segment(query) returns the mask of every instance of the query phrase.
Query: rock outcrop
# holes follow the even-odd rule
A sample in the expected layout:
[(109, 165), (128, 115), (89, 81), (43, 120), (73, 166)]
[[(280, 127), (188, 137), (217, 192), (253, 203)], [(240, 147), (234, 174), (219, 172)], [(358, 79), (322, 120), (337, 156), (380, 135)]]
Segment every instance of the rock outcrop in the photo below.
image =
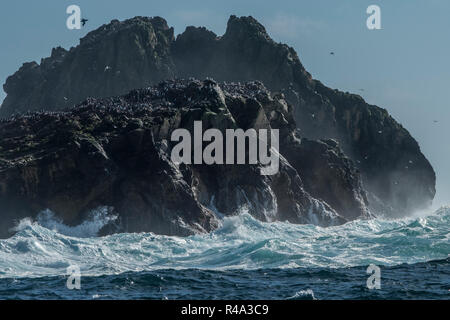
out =
[[(99, 99), (90, 98), (72, 109), (54, 112), (33, 112), (3, 121), (0, 125), (0, 203), (1, 235), (6, 237), (15, 220), (25, 217), (35, 217), (37, 213), (49, 209), (66, 224), (75, 225), (86, 219), (90, 211), (104, 206), (120, 218), (102, 230), (103, 234), (120, 231), (135, 232), (145, 231), (171, 235), (186, 235), (214, 230), (218, 225), (220, 216), (234, 215), (245, 210), (262, 221), (289, 221), (293, 223), (339, 224), (352, 219), (368, 217), (364, 191), (361, 187), (358, 171), (340, 153), (338, 146), (314, 141), (303, 141), (296, 136), (292, 110), (282, 95), (271, 95), (260, 82), (219, 85), (211, 80), (165, 81), (157, 86), (132, 91), (126, 95), (115, 98)], [(260, 175), (261, 165), (239, 165), (175, 164), (171, 159), (171, 134), (175, 128), (184, 128), (192, 132), (195, 120), (202, 120), (203, 129), (258, 128), (263, 129), (280, 128), (280, 169), (276, 175)], [(314, 195), (309, 194), (302, 179), (309, 183), (323, 173), (333, 172), (334, 176), (322, 176), (338, 185), (342, 194), (354, 195), (353, 199), (332, 199), (329, 193), (313, 189)], [(359, 212), (342, 210), (348, 201), (359, 204)], [(316, 158), (307, 156), (313, 154), (321, 160), (316, 166)], [(347, 183), (353, 178), (356, 183)]]
[[(330, 89), (311, 77), (302, 65), (294, 49), (284, 44), (277, 43), (270, 38), (264, 27), (251, 17), (240, 17), (230, 16), (225, 34), (221, 37), (204, 28), (189, 27), (176, 38), (164, 19), (139, 17), (120, 22), (116, 20), (91, 32), (81, 40), (78, 46), (67, 51), (61, 48), (53, 49), (51, 57), (42, 60), (40, 65), (34, 62), (25, 64), (13, 75), (8, 78), (4, 86), (7, 96), (0, 110), (0, 116), (9, 116), (16, 112), (25, 112), (29, 110), (55, 110), (74, 105), (89, 97), (106, 97), (124, 94), (130, 90), (145, 87), (165, 79), (194, 77), (201, 79), (211, 77), (219, 81), (261, 81), (273, 92), (281, 92), (293, 107), (294, 118), (300, 136), (312, 140), (326, 140), (314, 150), (318, 156), (331, 157), (334, 153), (341, 160), (344, 155), (352, 160), (353, 171), (360, 171), (372, 212), (398, 217), (429, 205), (435, 194), (435, 174), (430, 164), (421, 152), (416, 140), (382, 108), (368, 104), (359, 96)], [(333, 202), (347, 197), (323, 193), (322, 187), (314, 186), (317, 176), (311, 175), (304, 179), (316, 194)], [(297, 170), (320, 170), (318, 166), (300, 161)], [(358, 212), (358, 204), (348, 200), (342, 209)], [(337, 152), (333, 151), (331, 140), (337, 142), (341, 150)], [(347, 185), (356, 185), (349, 170)], [(341, 187), (336, 185), (332, 189), (336, 190)], [(321, 184), (327, 183), (325, 177)], [(332, 177), (337, 173), (329, 172)]]

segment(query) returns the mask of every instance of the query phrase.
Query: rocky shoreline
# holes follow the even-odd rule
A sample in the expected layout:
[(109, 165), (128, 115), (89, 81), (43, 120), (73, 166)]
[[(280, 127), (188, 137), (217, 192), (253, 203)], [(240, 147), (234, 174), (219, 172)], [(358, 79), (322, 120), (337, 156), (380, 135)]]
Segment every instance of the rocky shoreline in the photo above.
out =
[[(70, 49), (56, 48), (40, 63), (25, 63), (4, 85), (7, 96), (0, 109), (3, 119), (0, 125), (0, 236), (7, 236), (12, 225), (23, 217), (33, 216), (48, 208), (69, 225), (80, 223), (90, 211), (101, 206), (111, 207), (111, 212), (119, 215), (119, 223), (104, 229), (101, 233), (150, 231), (160, 234), (183, 235), (214, 230), (218, 225), (219, 215), (233, 215), (245, 210), (262, 221), (284, 221), (330, 225), (378, 214), (400, 216), (430, 205), (435, 193), (435, 173), (414, 138), (383, 109), (366, 103), (360, 96), (330, 89), (310, 76), (291, 47), (272, 41), (262, 25), (252, 18), (231, 16), (225, 34), (218, 36), (204, 28), (189, 27), (176, 37), (163, 18), (136, 17), (122, 22), (115, 20), (86, 35), (78, 46)], [(273, 176), (260, 176), (258, 166), (176, 165), (170, 159), (170, 133), (177, 128), (191, 129), (194, 120), (202, 120), (206, 128), (275, 128), (280, 130), (280, 172)], [(188, 80), (167, 80), (181, 77)]]
[[(171, 80), (146, 89), (135, 90), (124, 96), (104, 99), (90, 99), (70, 110), (30, 113), (0, 123), (0, 150), (2, 157), (0, 168), (0, 205), (17, 218), (32, 216), (48, 208), (70, 226), (81, 223), (90, 211), (103, 206), (109, 207), (120, 218), (115, 230), (109, 225), (102, 233), (151, 231), (158, 234), (183, 235), (214, 230), (218, 225), (218, 215), (235, 215), (245, 210), (262, 221), (289, 221), (293, 223), (313, 223), (325, 226), (342, 223), (349, 220), (368, 217), (367, 202), (358, 172), (349, 159), (344, 156), (335, 141), (313, 141), (296, 137), (291, 108), (280, 94), (274, 96), (259, 82), (220, 85), (211, 80)], [(223, 131), (229, 128), (280, 128), (280, 171), (272, 176), (260, 175), (259, 165), (177, 165), (171, 161), (170, 151), (174, 144), (169, 137), (175, 128), (185, 128), (192, 131), (193, 121), (202, 121), (205, 128), (216, 128)], [(335, 190), (328, 191), (319, 185), (310, 188), (315, 198), (305, 188), (304, 179), (310, 185), (312, 180), (323, 181), (325, 186), (330, 179), (339, 180)]]

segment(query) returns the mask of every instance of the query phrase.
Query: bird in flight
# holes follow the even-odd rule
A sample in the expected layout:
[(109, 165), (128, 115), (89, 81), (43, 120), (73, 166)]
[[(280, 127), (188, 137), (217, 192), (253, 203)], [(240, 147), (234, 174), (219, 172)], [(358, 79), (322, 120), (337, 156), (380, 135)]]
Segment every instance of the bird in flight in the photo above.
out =
[(334, 55), (335, 53), (334, 52), (330, 52), (330, 55)]
[(81, 19), (82, 26), (86, 26), (85, 25), (88, 20), (89, 19), (83, 19), (85, 18)]

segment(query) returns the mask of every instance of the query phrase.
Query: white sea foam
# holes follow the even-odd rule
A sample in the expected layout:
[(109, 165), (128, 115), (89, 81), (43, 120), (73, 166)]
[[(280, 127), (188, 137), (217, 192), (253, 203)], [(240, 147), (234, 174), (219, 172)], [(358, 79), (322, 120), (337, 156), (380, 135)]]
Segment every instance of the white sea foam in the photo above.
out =
[(226, 269), (290, 268), (307, 267), (318, 267), (335, 268), (373, 264), (384, 265), (397, 265), (403, 263), (414, 263), (447, 258), (450, 252), (450, 208), (445, 206), (431, 215), (398, 220), (377, 219), (354, 221), (341, 226), (323, 227), (312, 225), (296, 225), (283, 222), (263, 223), (246, 214), (224, 218), (219, 229), (209, 234), (196, 235), (184, 238), (155, 235), (151, 233), (129, 234), (116, 234), (104, 237), (92, 237), (110, 218), (101, 211), (79, 226), (69, 227), (62, 224), (48, 213), (44, 214), (35, 223), (25, 219), (16, 227), (17, 232), (13, 237), (0, 241), (0, 277), (33, 277), (49, 275), (64, 275), (69, 265), (79, 265), (83, 275), (93, 275), (114, 274), (129, 271), (139, 271), (172, 268), (176, 269), (193, 268), (221, 270)]
[(313, 290), (309, 289), (305, 290), (303, 290), (296, 292), (294, 296), (287, 298), (287, 300), (303, 300), (308, 299), (313, 300), (317, 300), (317, 299), (314, 295), (314, 294)]
[[(83, 221), (81, 224), (74, 226), (66, 226), (61, 220), (56, 217), (52, 211), (46, 210), (38, 214), (37, 221), (36, 223), (46, 228), (57, 232), (64, 235), (75, 237), (95, 237), (101, 229), (103, 227), (110, 222), (116, 220), (117, 216), (109, 214), (108, 207), (100, 207), (91, 211), (87, 220)], [(29, 219), (25, 219), (26, 226), (29, 224)]]

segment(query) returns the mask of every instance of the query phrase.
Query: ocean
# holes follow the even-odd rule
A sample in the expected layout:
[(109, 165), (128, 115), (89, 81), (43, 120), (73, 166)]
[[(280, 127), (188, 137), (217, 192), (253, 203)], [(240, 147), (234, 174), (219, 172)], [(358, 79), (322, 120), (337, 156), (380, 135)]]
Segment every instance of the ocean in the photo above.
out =
[[(126, 233), (100, 237), (94, 236), (109, 218), (100, 214), (76, 227), (68, 227), (54, 219), (50, 213), (43, 214), (37, 221), (23, 220), (16, 226), (17, 233), (9, 239), (0, 240), (0, 299), (266, 299), (450, 299), (450, 207), (443, 207), (435, 212), (423, 216), (392, 220), (387, 219), (357, 220), (340, 226), (324, 227), (276, 222), (268, 223), (260, 222), (244, 212), (237, 216), (224, 218), (219, 229), (209, 234), (196, 235), (184, 238), (143, 233), (137, 234)], [(67, 288), (67, 267), (77, 266), (81, 273), (80, 290)], [(380, 289), (369, 289), (366, 282), (371, 275), (366, 270), (371, 263), (380, 268)]]

